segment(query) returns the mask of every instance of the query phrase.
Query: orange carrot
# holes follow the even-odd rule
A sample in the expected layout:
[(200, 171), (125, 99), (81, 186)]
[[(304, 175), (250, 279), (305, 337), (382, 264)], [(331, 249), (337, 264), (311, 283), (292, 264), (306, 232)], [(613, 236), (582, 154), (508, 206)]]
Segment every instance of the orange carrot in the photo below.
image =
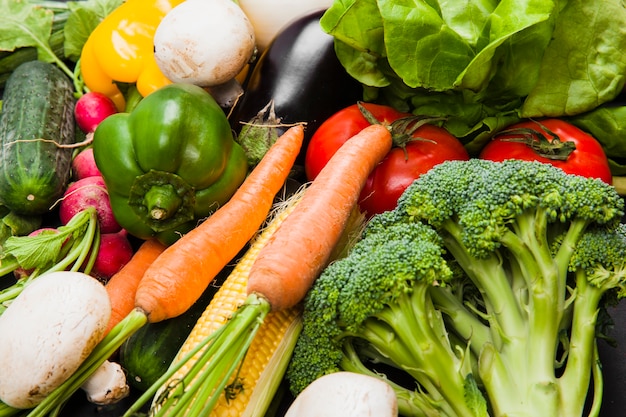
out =
[(302, 145), (304, 132), (303, 125), (296, 125), (285, 132), (274, 144), (228, 202), (199, 225), (166, 249), (162, 255), (148, 268), (138, 287), (135, 300), (135, 306), (143, 310), (151, 322), (156, 322), (182, 314), (196, 301), (218, 273), (233, 259), (254, 235), (265, 220), (272, 206), (275, 196), (283, 185), (293, 165)]
[(166, 246), (155, 239), (150, 239), (143, 242), (139, 247), (129, 262), (118, 272), (109, 279), (105, 286), (110, 298), (111, 306), (111, 315), (105, 335), (135, 307), (135, 293), (144, 274), (150, 264), (165, 250)]
[(370, 173), (391, 149), (392, 141), (389, 131), (381, 125), (372, 125), (351, 138), (339, 149), (312, 183), (294, 210), (283, 222), (260, 252), (250, 272), (248, 287), (248, 293), (255, 293), (267, 298), (273, 311), (293, 307), (303, 298), (315, 279), (326, 265), (331, 253), (343, 232), (352, 211), (356, 205), (362, 188)]
[[(168, 395), (156, 395), (160, 387), (156, 384), (146, 391), (133, 405), (125, 415), (142, 407), (149, 398), (155, 398), (150, 414), (157, 416), (184, 415), (190, 410), (190, 415), (210, 415), (246, 355), (268, 313), (289, 308), (299, 303), (328, 262), (333, 251), (338, 244), (357, 205), (360, 193), (371, 171), (387, 155), (392, 145), (391, 133), (383, 125), (371, 125), (345, 142), (327, 163), (318, 176), (308, 186), (303, 195), (292, 210), (260, 249), (248, 275), (248, 294), (242, 305), (232, 313), (227, 321), (195, 346), (198, 354), (185, 357), (194, 359), (193, 370), (178, 376), (180, 384)], [(169, 378), (190, 359), (181, 359), (165, 376)]]

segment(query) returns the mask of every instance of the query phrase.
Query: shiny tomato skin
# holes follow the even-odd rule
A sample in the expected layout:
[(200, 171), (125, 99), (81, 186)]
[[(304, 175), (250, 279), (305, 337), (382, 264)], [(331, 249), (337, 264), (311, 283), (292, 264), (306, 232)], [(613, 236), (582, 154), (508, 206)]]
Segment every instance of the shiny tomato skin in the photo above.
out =
[(566, 141), (572, 141), (576, 148), (565, 160), (552, 160), (537, 153), (525, 143), (521, 142), (509, 141), (515, 136), (510, 134), (503, 134), (495, 137), (480, 151), (479, 158), (496, 161), (502, 161), (508, 159), (518, 159), (530, 161), (538, 161), (551, 164), (560, 168), (567, 173), (593, 178), (597, 178), (612, 185), (612, 176), (608, 159), (600, 143), (592, 136), (566, 121), (560, 119), (552, 118), (539, 121), (524, 121), (513, 125), (505, 129), (527, 128), (542, 131), (541, 124), (557, 136), (561, 142)]
[[(469, 159), (469, 155), (460, 141), (444, 129), (435, 125), (425, 124), (412, 133), (414, 140), (409, 141), (404, 148), (394, 147), (374, 170), (369, 177), (360, 195), (359, 204), (361, 210), (369, 216), (394, 209), (399, 197), (414, 180), (434, 166), (446, 160), (456, 159), (465, 160)], [(361, 113), (356, 104), (337, 112), (323, 123), (313, 135), (307, 149), (305, 160), (305, 171), (308, 179), (313, 180), (329, 159), (333, 156), (337, 149), (351, 137), (370, 124)], [(364, 105), (382, 124), (389, 125), (396, 120), (413, 115), (400, 112), (387, 106), (364, 103)]]
[[(338, 111), (324, 121), (314, 133), (307, 147), (304, 166), (307, 179), (311, 180), (315, 178), (333, 155), (348, 139), (370, 125), (370, 122), (364, 117), (356, 104)], [(367, 110), (382, 124), (387, 125), (400, 118), (411, 116), (411, 114), (403, 113), (396, 110), (391, 107), (369, 103), (362, 103)]]
[(465, 160), (469, 159), (468, 153), (459, 140), (444, 129), (433, 125), (426, 124), (418, 129), (413, 137), (420, 138), (407, 143), (405, 149), (394, 147), (368, 178), (360, 197), (359, 205), (362, 211), (370, 215), (394, 209), (400, 196), (413, 181), (436, 165), (448, 160)]

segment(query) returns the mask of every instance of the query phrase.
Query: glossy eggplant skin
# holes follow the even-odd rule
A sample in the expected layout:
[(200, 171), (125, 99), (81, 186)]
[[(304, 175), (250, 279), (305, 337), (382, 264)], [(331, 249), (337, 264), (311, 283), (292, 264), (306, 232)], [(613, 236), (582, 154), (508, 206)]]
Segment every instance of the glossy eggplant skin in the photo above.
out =
[[(242, 122), (249, 122), (273, 99), (276, 116), (286, 125), (305, 121), (305, 141), (297, 163), (303, 163), (305, 149), (309, 139), (322, 122), (337, 111), (363, 99), (363, 87), (347, 73), (337, 58), (334, 49), (334, 38), (321, 29), (319, 21), (325, 10), (318, 10), (310, 13), (292, 22), (279, 33), (255, 63), (248, 79), (244, 85), (244, 94), (235, 105), (229, 118), (233, 129), (237, 134), (241, 130)], [(279, 133), (287, 129), (287, 125)]]

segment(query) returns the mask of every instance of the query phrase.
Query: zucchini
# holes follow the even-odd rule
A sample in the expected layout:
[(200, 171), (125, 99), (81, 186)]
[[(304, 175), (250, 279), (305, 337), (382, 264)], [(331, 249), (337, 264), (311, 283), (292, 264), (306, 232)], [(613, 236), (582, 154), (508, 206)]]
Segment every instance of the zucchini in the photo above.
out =
[(53, 205), (62, 195), (70, 178), (70, 167), (72, 155), (72, 145), (76, 138), (75, 131), (74, 108), (75, 103), (73, 82), (54, 64), (34, 60), (20, 64), (7, 80), (3, 94), (2, 113), (0, 119), (0, 202), (16, 213), (27, 215), (42, 215), (48, 212)]

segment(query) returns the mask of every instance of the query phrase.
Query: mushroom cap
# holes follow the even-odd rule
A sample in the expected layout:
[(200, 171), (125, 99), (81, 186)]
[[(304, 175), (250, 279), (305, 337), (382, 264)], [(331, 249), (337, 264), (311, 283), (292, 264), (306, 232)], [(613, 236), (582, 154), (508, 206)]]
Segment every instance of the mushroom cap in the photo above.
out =
[(109, 298), (104, 285), (94, 278), (84, 273), (63, 271), (48, 273), (35, 278), (9, 306), (0, 317), (0, 385), (0, 400), (13, 407), (25, 409), (34, 407), (77, 370), (79, 366), (102, 338), (110, 317), (111, 309)]
[(162, 20), (156, 30), (154, 37), (154, 56), (159, 68), (167, 78), (173, 82), (189, 83), (204, 87), (211, 87), (223, 84), (232, 79), (242, 70), (249, 61), (255, 50), (255, 41), (254, 30), (250, 21), (238, 5), (231, 0), (187, 0), (172, 9)]

